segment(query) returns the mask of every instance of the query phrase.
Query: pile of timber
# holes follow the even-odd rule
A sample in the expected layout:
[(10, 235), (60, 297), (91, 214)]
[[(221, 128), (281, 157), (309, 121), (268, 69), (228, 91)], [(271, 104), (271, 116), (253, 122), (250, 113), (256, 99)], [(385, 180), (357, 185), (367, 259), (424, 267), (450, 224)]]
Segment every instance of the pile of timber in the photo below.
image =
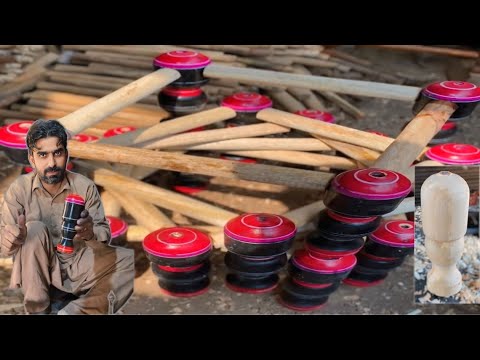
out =
[[(391, 83), (404, 83), (407, 78), (378, 70), (377, 66), (371, 62), (351, 55), (334, 48), (326, 48), (320, 45), (272, 45), (268, 46), (250, 45), (186, 45), (178, 46), (156, 45), (63, 45), (59, 62), (46, 75), (45, 79), (37, 83), (37, 89), (96, 97), (101, 97), (133, 80), (151, 72), (153, 58), (160, 53), (176, 49), (188, 49), (201, 52), (210, 57), (214, 63), (238, 67), (247, 67), (301, 74), (312, 74), (338, 78), (361, 79)], [(259, 91), (268, 95), (274, 100), (274, 107), (292, 112), (308, 108), (330, 111), (338, 116), (342, 111), (356, 118), (362, 118), (366, 115), (355, 105), (356, 98), (327, 91), (312, 91), (307, 89), (289, 88), (271, 88), (259, 87), (228, 80), (212, 79), (203, 88), (208, 97), (210, 106), (215, 106), (226, 96), (238, 91)], [(157, 106), (156, 95), (152, 95), (140, 101), (141, 104)], [(36, 109), (27, 108), (19, 111), (27, 114)], [(49, 107), (45, 110), (62, 110)]]
[(43, 56), (52, 49), (50, 47), (42, 45), (0, 45), (0, 85), (11, 81), (28, 70), (28, 65), (32, 64), (34, 61)]
[[(38, 82), (45, 78), (48, 67), (57, 61), (59, 55), (55, 52), (49, 51), (48, 46), (38, 45), (0, 45), (0, 109), (5, 110), (11, 105), (21, 100), (24, 93), (35, 88)], [(3, 119), (9, 116), (8, 114), (0, 114)]]

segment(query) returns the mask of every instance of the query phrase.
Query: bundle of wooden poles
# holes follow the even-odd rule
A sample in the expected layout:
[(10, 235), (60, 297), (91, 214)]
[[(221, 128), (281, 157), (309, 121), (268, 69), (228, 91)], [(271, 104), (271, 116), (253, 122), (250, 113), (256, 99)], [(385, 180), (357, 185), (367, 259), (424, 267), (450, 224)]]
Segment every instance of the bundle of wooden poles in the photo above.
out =
[[(333, 48), (326, 48), (320, 45), (274, 45), (268, 46), (250, 45), (189, 45), (181, 46), (149, 45), (124, 45), (120, 46), (102, 45), (64, 45), (62, 53), (56, 65), (46, 73), (44, 78), (36, 83), (36, 88), (44, 92), (61, 92), (94, 97), (100, 97), (152, 71), (152, 59), (160, 53), (176, 49), (187, 49), (201, 52), (208, 56), (217, 64), (235, 67), (265, 69), (298, 74), (313, 74), (340, 78), (363, 79), (393, 83), (402, 83), (408, 80), (407, 74), (394, 75), (378, 69), (378, 66), (367, 60), (358, 58)], [(343, 112), (356, 118), (362, 118), (366, 115), (354, 105), (357, 98), (350, 95), (340, 95), (330, 91), (314, 91), (304, 88), (264, 86), (257, 84), (243, 84), (238, 81), (223, 79), (212, 79), (203, 89), (207, 95), (211, 106), (218, 104), (222, 98), (238, 91), (263, 91), (274, 100), (276, 108), (292, 112), (308, 108), (331, 111), (338, 115)], [(48, 116), (57, 116), (61, 112), (69, 109), (53, 103), (43, 105), (35, 101), (24, 104), (17, 104), (11, 109), (17, 113), (0, 113), (0, 116), (12, 117), (12, 115), (26, 117), (35, 115)], [(140, 104), (158, 106), (155, 94), (140, 100)]]
[(52, 50), (54, 50), (51, 47), (43, 45), (0, 45), (0, 85), (10, 82), (22, 74), (29, 69), (29, 65)]

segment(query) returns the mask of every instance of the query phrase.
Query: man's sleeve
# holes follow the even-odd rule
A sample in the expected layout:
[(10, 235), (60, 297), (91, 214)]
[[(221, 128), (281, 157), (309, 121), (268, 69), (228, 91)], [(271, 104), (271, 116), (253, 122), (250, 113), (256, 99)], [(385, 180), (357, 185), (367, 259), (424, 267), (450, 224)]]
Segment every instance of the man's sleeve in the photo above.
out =
[(104, 210), (100, 195), (96, 186), (92, 183), (88, 188), (85, 207), (88, 211), (93, 220), (94, 227), (93, 230), (95, 236), (95, 240), (103, 242), (109, 243), (111, 238), (111, 233), (109, 224), (107, 219), (106, 219)]
[(3, 235), (4, 229), (6, 225), (13, 225), (17, 224), (19, 214), (24, 214), (24, 208), (23, 204), (24, 200), (24, 195), (22, 192), (18, 183), (14, 181), (7, 190), (4, 195), (4, 200), (1, 205), (0, 226), (0, 250), (1, 254), (9, 256), (14, 255), (6, 251), (7, 244), (3, 244)]

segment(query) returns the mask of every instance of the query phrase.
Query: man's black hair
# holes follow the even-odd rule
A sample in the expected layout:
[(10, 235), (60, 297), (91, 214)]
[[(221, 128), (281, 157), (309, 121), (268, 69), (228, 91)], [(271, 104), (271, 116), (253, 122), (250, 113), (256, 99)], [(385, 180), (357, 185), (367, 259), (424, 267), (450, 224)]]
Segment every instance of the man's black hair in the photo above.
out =
[(49, 137), (56, 137), (59, 139), (59, 143), (67, 150), (67, 133), (64, 127), (61, 123), (56, 120), (52, 120), (38, 119), (32, 125), (29, 130), (27, 134), (26, 141), (29, 153), (32, 154), (35, 147), (36, 142), (41, 139)]

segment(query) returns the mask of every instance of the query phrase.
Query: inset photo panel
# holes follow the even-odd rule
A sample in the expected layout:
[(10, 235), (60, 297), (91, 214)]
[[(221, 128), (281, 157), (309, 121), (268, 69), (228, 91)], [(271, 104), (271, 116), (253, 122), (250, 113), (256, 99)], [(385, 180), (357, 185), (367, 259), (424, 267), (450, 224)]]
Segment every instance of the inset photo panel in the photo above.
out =
[(479, 211), (479, 183), (480, 171), (478, 166), (420, 166), (415, 168), (415, 266), (414, 270), (415, 292), (415, 302), (419, 304), (473, 304), (480, 303), (480, 266)]

